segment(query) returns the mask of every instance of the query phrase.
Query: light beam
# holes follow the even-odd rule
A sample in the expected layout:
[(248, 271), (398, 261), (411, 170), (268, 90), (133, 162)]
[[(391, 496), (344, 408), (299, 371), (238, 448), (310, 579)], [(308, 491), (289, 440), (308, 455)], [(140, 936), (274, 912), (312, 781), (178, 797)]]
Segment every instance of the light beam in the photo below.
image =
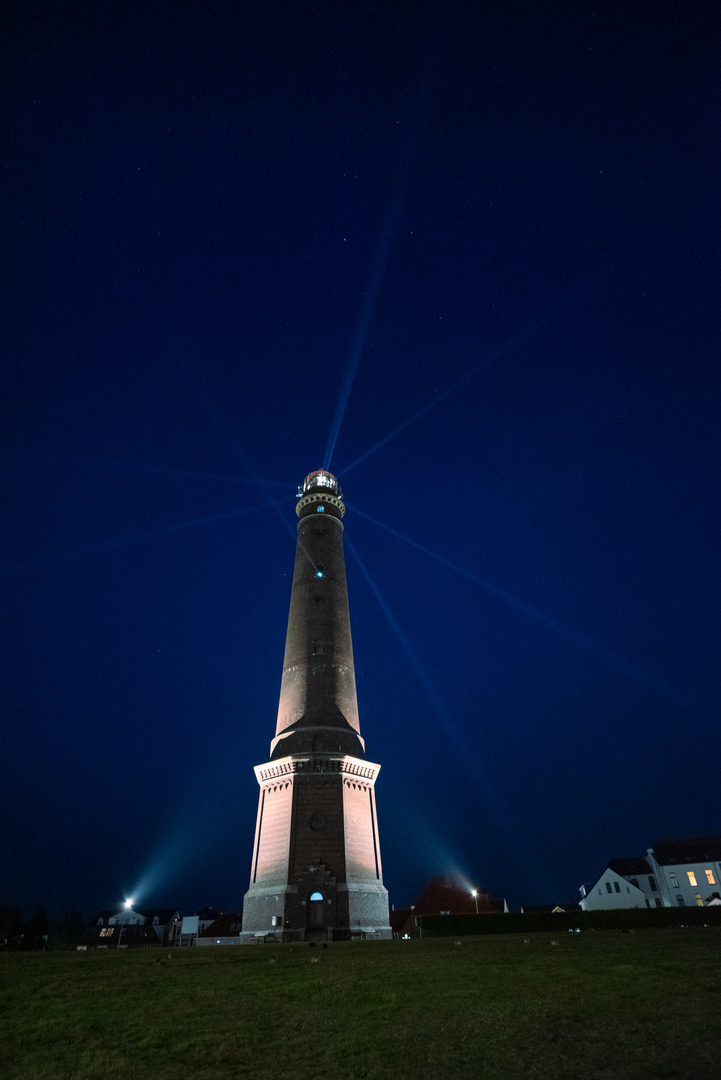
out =
[(416, 109), (402, 155), (394, 192), (385, 220), (375, 255), (362, 309), (350, 350), (346, 370), (323, 461), (323, 468), (329, 469), (335, 450), (337, 440), (364, 347), (366, 338), (386, 271), (389, 255), (397, 233), (404, 202), (409, 176), (419, 149), (421, 133), (428, 105), (422, 101)]
[(617, 260), (613, 260), (610, 267), (593, 275), (589, 281), (566, 294), (561, 300), (547, 308), (533, 319), (526, 326), (510, 336), (505, 343), (466, 370), (463, 374), (394, 429), (343, 469), (336, 473), (339, 478), (358, 465), (394, 438), (435, 408), (450, 396), (465, 386), (484, 370), (514, 350), (529, 338), (538, 329), (563, 310), (589, 292), (592, 286), (598, 279), (611, 272)]
[[(59, 461), (85, 468), (111, 470), (118, 472), (133, 472), (152, 476), (175, 477), (183, 479), (213, 481), (243, 486), (255, 485), (257, 481), (201, 470), (189, 470), (174, 466), (152, 465), (144, 463), (113, 461), (101, 458), (89, 458), (80, 456), (43, 453), (33, 453), (26, 456), (34, 460), (41, 460), (55, 463)], [(294, 485), (288, 483), (268, 482), (265, 486), (289, 489)]]
[(389, 606), (352, 544), (346, 536), (343, 543), (348, 546), (379, 605), (395, 633), (422, 687), (446, 729), (465, 769), (474, 784), (481, 792), (501, 832), (505, 835), (518, 858), (529, 864), (529, 857), (521, 838), (521, 832), (511, 808), (478, 760), (453, 715), (400, 626)]
[(119, 537), (86, 545), (82, 545), (60, 552), (23, 561), (4, 568), (5, 572), (14, 571), (48, 565), (68, 559), (84, 557), (107, 550), (154, 539), (204, 525), (213, 523), (287, 503), (287, 499), (268, 501), (252, 506), (212, 515), (123, 537)]
[[(459, 755), (476, 781), (481, 776), (483, 780), (482, 786), (489, 801), (498, 809), (502, 800), (499, 792), (493, 791), (491, 781), (479, 767), (475, 760), (470, 746), (447, 705), (428, 674), (426, 669), (404, 633), (386, 601), (355, 548), (346, 536), (343, 540), (353, 555), (386, 618), (394, 631), (421, 685), (447, 730)], [(508, 813), (504, 807), (503, 814)]]
[(444, 557), (367, 514), (354, 505), (352, 511), (458, 574), (473, 582), (491, 595), (503, 601), (557, 634), (567, 639), (659, 695), (672, 699), (691, 711), (708, 715), (708, 710), (700, 703), (663, 685), (637, 666), (619, 657), (587, 637), (544, 614), (530, 605)]

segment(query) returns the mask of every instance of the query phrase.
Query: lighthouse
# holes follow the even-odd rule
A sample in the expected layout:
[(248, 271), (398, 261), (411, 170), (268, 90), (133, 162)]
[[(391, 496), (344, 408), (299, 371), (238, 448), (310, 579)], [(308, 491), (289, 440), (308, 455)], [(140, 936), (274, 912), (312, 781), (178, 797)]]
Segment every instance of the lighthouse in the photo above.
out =
[(337, 478), (323, 469), (309, 473), (297, 495), (298, 534), (277, 723), (268, 761), (254, 768), (260, 791), (249, 888), (245, 896), (241, 939), (245, 942), (273, 939), (283, 941), (391, 938), (387, 892), (383, 885), (374, 787), (381, 767), (367, 760), (359, 721), (343, 543), (344, 502)]

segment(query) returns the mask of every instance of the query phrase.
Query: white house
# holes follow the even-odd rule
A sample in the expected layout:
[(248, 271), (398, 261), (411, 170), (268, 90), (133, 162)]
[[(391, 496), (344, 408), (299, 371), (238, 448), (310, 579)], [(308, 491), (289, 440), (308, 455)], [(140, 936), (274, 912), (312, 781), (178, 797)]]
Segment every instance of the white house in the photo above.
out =
[(659, 874), (657, 868), (649, 863), (646, 857), (632, 857), (628, 858), (614, 858), (609, 861), (608, 867), (643, 892), (649, 907), (663, 907), (664, 903)]
[(608, 866), (601, 876), (594, 884), (580, 886), (581, 898), (580, 905), (583, 910), (608, 910), (626, 908), (637, 908), (650, 906), (644, 893), (638, 886), (631, 883)]
[(647, 860), (655, 869), (664, 897), (664, 906), (707, 906), (714, 898), (721, 898), (721, 836), (709, 836), (659, 842), (647, 851)]
[[(707, 836), (660, 842), (647, 850), (646, 856), (611, 859), (601, 877), (595, 884), (581, 886), (581, 907), (588, 911), (600, 908), (706, 906), (721, 899), (721, 836)], [(643, 903), (638, 902), (639, 896), (643, 898)]]

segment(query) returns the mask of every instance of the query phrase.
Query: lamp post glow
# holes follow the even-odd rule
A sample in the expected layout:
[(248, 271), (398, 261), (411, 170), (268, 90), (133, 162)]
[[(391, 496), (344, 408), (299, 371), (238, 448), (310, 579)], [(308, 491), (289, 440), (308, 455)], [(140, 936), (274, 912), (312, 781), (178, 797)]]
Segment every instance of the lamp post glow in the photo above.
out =
[(131, 908), (133, 903), (133, 898), (129, 898), (125, 900), (124, 905), (126, 909), (127, 909)]
[(472, 890), (471, 894), (474, 898), (475, 902), (476, 914), (479, 914), (478, 901), (478, 891), (474, 889), (475, 890)]

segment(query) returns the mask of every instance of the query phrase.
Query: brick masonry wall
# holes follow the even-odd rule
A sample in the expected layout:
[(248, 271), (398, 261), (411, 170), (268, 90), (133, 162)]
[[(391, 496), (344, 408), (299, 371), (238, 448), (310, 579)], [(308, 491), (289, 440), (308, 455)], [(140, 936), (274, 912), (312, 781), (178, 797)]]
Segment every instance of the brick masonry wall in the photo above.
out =
[(261, 800), (258, 845), (252, 879), (255, 884), (272, 883), (282, 883), (287, 880), (288, 858), (291, 830), (291, 816), (293, 793), (293, 782), (289, 779), (285, 781), (265, 786), (261, 793)]
[(365, 782), (344, 777), (343, 790), (346, 859), (346, 873), (348, 882), (378, 881), (380, 877), (380, 870), (378, 858), (378, 842), (375, 830), (373, 795), (371, 785)]
[(294, 811), (295, 815), (290, 880), (297, 881), (308, 872), (309, 866), (323, 864), (331, 874), (341, 880), (345, 875), (342, 779), (340, 775), (295, 776), (296, 797)]

